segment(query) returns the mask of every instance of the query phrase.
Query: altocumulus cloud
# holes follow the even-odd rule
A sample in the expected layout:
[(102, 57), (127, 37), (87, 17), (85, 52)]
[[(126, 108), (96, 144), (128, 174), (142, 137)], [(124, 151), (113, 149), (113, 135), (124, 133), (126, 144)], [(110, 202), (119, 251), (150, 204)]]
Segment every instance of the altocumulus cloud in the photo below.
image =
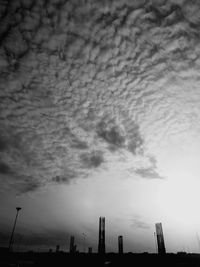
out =
[[(112, 155), (123, 151), (124, 155), (131, 155), (133, 163), (138, 156), (148, 159), (145, 153), (145, 146), (152, 137), (150, 129), (155, 124), (155, 134), (162, 135), (160, 128), (164, 125), (163, 132), (174, 125), (179, 125), (183, 117), (178, 116), (178, 121), (172, 118), (185, 104), (181, 95), (191, 96), (186, 89), (170, 91), (166, 89), (166, 84), (185, 82), (191, 77), (198, 83), (199, 77), (199, 35), (200, 22), (199, 15), (200, 7), (198, 1), (167, 0), (141, 1), (118, 0), (112, 1), (82, 0), (70, 0), (34, 1), (26, 0), (4, 1), (0, 4), (0, 127), (0, 171), (1, 183), (6, 187), (17, 185), (18, 191), (24, 192), (34, 190), (42, 185), (53, 181), (58, 183), (67, 182), (78, 177), (85, 177), (95, 170), (99, 170), (103, 164), (109, 164), (109, 160)], [(150, 162), (140, 170), (135, 166), (136, 173), (146, 178), (158, 178), (154, 165)], [(197, 87), (192, 87), (193, 96), (199, 97)], [(178, 107), (170, 100), (175, 96), (179, 102)], [(150, 132), (146, 139), (144, 129)], [(151, 113), (153, 120), (147, 120)], [(194, 108), (194, 114), (199, 113)]]

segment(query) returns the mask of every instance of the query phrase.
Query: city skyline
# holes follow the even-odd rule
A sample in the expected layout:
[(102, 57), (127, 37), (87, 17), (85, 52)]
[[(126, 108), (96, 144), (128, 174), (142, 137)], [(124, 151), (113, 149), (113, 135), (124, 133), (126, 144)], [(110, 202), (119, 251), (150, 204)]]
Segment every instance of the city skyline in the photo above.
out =
[[(40, 251), (40, 246), (24, 246), (18, 238), (16, 238), (16, 233), (14, 234), (15, 229), (18, 215), (18, 213), (21, 209), (21, 207), (16, 207), (17, 213), (15, 217), (13, 228), (10, 237), (9, 245), (7, 246), (3, 244), (2, 248), (7, 248), (11, 252), (26, 252), (30, 251), (45, 252), (67, 252), (71, 254), (75, 254), (80, 252), (83, 253), (98, 253), (99, 255), (103, 255), (107, 253), (106, 250), (106, 241), (110, 241), (106, 236), (105, 217), (99, 217), (98, 232), (98, 245), (96, 244), (92, 248), (90, 241), (91, 240), (87, 240), (87, 249), (86, 246), (86, 234), (82, 233), (84, 240), (83, 242), (76, 244), (75, 240), (77, 236), (72, 235), (64, 241), (68, 241), (68, 245), (65, 244), (61, 246), (62, 249), (60, 250), (60, 243), (55, 246), (55, 251), (54, 251), (53, 246), (49, 247), (50, 246), (45, 246)], [(155, 250), (153, 251), (139, 251), (141, 253), (154, 253), (163, 255), (168, 252), (173, 253), (172, 251), (166, 251), (163, 232), (162, 223), (155, 223), (155, 228), (156, 232), (152, 233), (152, 237), (154, 234)], [(124, 244), (122, 235), (118, 235), (115, 241), (117, 242), (118, 249), (116, 250), (108, 249), (108, 253), (113, 253), (124, 254)], [(183, 249), (176, 252), (181, 253), (194, 253), (187, 248), (183, 247)], [(125, 253), (138, 253), (138, 251), (131, 250), (126, 250)], [(196, 232), (196, 237), (199, 244), (199, 237)], [(20, 239), (23, 238), (23, 233), (20, 234)], [(15, 239), (17, 241), (15, 245), (14, 243)], [(196, 253), (200, 253), (198, 249)], [(57, 239), (58, 243), (61, 240)], [(153, 238), (152, 241), (153, 243)], [(199, 248), (200, 249), (200, 245)]]
[[(105, 228), (106, 230), (105, 223), (105, 217), (100, 216), (99, 219), (98, 241), (98, 250), (96, 251), (95, 252), (88, 242), (88, 249), (87, 253), (92, 253), (92, 251), (97, 253), (102, 256), (106, 254), (106, 239)], [(161, 254), (165, 254), (166, 252), (164, 241), (164, 236), (162, 227), (162, 223), (157, 223), (155, 224), (156, 232), (156, 237), (155, 253)], [(29, 250), (28, 246), (25, 250), (20, 250), (19, 248), (20, 244), (18, 242), (17, 247), (18, 245), (18, 251), (16, 248), (16, 243), (14, 249), (15, 233), (16, 224), (19, 213), (19, 211), (23, 208), (19, 207), (16, 207), (17, 212), (15, 218), (13, 228), (10, 236), (9, 247), (5, 246), (1, 248), (7, 248), (9, 253), (16, 252), (23, 252), (21, 251), (28, 252)], [(86, 253), (86, 245), (85, 241), (86, 236), (84, 232), (82, 234), (84, 238), (84, 246), (82, 251), (79, 250), (79, 248), (75, 242), (75, 236), (71, 234), (69, 241), (69, 247), (67, 251), (68, 253), (72, 254), (76, 254), (80, 252), (85, 253)], [(118, 244), (118, 254), (122, 255), (124, 251), (123, 248), (123, 236), (119, 235), (117, 240)], [(56, 253), (63, 252), (65, 252), (60, 250), (60, 245), (56, 245), (55, 252)], [(48, 252), (53, 252), (52, 248), (48, 248)], [(129, 251), (129, 253), (132, 252), (133, 254), (133, 251)], [(37, 250), (38, 252), (38, 247)]]

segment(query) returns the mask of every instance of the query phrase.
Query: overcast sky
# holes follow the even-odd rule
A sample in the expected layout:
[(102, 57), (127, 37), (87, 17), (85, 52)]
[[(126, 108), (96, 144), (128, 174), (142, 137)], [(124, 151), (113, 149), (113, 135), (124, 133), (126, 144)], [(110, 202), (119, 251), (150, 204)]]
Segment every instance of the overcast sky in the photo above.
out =
[(54, 248), (58, 243), (65, 252), (69, 246), (69, 236), (74, 235), (80, 251), (84, 249), (83, 232), (86, 236), (86, 245), (96, 249), (98, 240), (98, 216), (106, 216), (106, 251), (117, 251), (117, 235), (124, 235), (124, 250), (136, 252), (146, 251), (155, 252), (154, 227), (155, 222), (162, 222), (167, 251), (177, 252), (181, 250), (200, 252), (200, 217), (199, 213), (200, 193), (200, 31), (200, 2), (196, 0), (70, 0), (23, 0), (7, 1), (0, 2), (0, 200), (0, 246), (7, 246), (16, 211), (15, 206), (21, 206), (16, 232), (16, 249), (32, 247), (40, 249)]

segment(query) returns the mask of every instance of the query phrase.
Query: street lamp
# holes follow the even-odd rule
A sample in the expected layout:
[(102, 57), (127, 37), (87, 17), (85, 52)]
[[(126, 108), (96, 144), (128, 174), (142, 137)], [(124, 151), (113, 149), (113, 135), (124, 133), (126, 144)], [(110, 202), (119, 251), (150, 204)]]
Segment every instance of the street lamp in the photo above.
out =
[(16, 207), (17, 212), (16, 215), (13, 227), (10, 239), (9, 244), (9, 251), (12, 251), (12, 247), (14, 243), (14, 233), (16, 225), (18, 214), (21, 209), (21, 207)]

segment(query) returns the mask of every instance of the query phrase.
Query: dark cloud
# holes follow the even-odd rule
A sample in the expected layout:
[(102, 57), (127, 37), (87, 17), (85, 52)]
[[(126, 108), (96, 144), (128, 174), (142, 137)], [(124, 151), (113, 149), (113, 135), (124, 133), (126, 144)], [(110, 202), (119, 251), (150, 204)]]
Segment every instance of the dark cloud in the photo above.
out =
[(19, 175), (19, 172), (14, 172), (13, 170), (7, 169), (7, 165), (6, 168), (5, 166), (6, 170), (0, 171), (0, 178), (1, 186), (0, 191), (3, 192), (4, 192), (10, 189), (15, 191), (16, 194), (20, 195), (24, 193), (32, 192), (38, 190), (43, 184), (44, 179), (43, 181), (41, 178), (41, 182), (38, 178), (39, 177), (33, 177), (29, 175)]
[(145, 167), (137, 168), (134, 170), (135, 173), (141, 177), (147, 179), (164, 179), (164, 177), (160, 175), (159, 174), (157, 170), (157, 161), (155, 157), (153, 156), (148, 156), (149, 163), (149, 167)]
[(81, 161), (83, 165), (83, 167), (88, 168), (96, 168), (100, 166), (104, 161), (103, 154), (101, 151), (92, 151), (94, 152), (82, 154), (80, 155)]
[(88, 145), (86, 141), (83, 141), (79, 139), (76, 135), (70, 132), (70, 131), (69, 129), (70, 144), (71, 148), (79, 149), (80, 150), (84, 149), (88, 149)]
[(117, 125), (107, 124), (104, 122), (100, 122), (97, 127), (97, 132), (98, 136), (108, 143), (109, 144), (111, 149), (116, 149), (121, 148), (123, 147), (125, 142), (125, 138), (122, 134), (122, 132), (118, 126)]
[(133, 142), (129, 142), (128, 145), (128, 150), (134, 154), (135, 154), (135, 152), (138, 146), (137, 142), (131, 141)]
[(149, 179), (163, 179), (163, 177), (159, 175), (153, 167), (148, 167), (150, 168), (142, 168), (135, 170), (135, 173), (142, 177), (142, 178)]
[(79, 141), (81, 140), (77, 140), (72, 144), (71, 145), (72, 148), (81, 149), (87, 149), (88, 147), (87, 143), (85, 142)]
[(141, 131), (139, 126), (130, 116), (127, 111), (123, 111), (121, 114), (122, 118), (122, 124), (124, 128), (124, 130), (126, 134), (126, 147), (128, 151), (135, 155), (139, 153), (143, 152), (143, 148), (144, 140), (141, 134)]
[(56, 176), (52, 178), (52, 181), (58, 183), (69, 183), (71, 179), (73, 179), (77, 177), (78, 177), (78, 173), (74, 172), (76, 171), (71, 171), (69, 169), (64, 176)]
[(0, 162), (0, 174), (8, 174), (12, 173), (12, 172), (9, 166), (3, 162)]
[(141, 149), (143, 144), (143, 140), (139, 134), (135, 135), (137, 136), (132, 137), (130, 141), (128, 143), (127, 147), (130, 152), (134, 154), (136, 154), (136, 153), (139, 148)]
[(153, 157), (151, 154), (151, 156), (147, 155), (144, 157), (142, 153), (143, 160), (145, 161), (138, 161), (138, 164), (136, 164), (130, 168), (128, 170), (129, 173), (138, 175), (140, 178), (149, 179), (165, 179), (165, 177), (159, 174), (159, 171), (157, 165), (157, 160), (154, 155)]
[(40, 182), (35, 179), (33, 179), (29, 177), (27, 178), (22, 182), (24, 183), (20, 183), (15, 187), (17, 187), (20, 194), (22, 193), (26, 193), (35, 191), (41, 187), (43, 185)]
[(114, 121), (116, 120), (101, 121), (97, 126), (97, 135), (107, 143), (110, 151), (114, 151), (118, 149), (126, 149), (135, 155), (141, 149), (144, 142), (141, 135), (139, 128), (139, 126), (133, 121), (127, 117), (124, 119), (122, 116), (122, 121), (120, 126)]
[(0, 139), (0, 151), (5, 151), (7, 148), (7, 143), (4, 139)]

